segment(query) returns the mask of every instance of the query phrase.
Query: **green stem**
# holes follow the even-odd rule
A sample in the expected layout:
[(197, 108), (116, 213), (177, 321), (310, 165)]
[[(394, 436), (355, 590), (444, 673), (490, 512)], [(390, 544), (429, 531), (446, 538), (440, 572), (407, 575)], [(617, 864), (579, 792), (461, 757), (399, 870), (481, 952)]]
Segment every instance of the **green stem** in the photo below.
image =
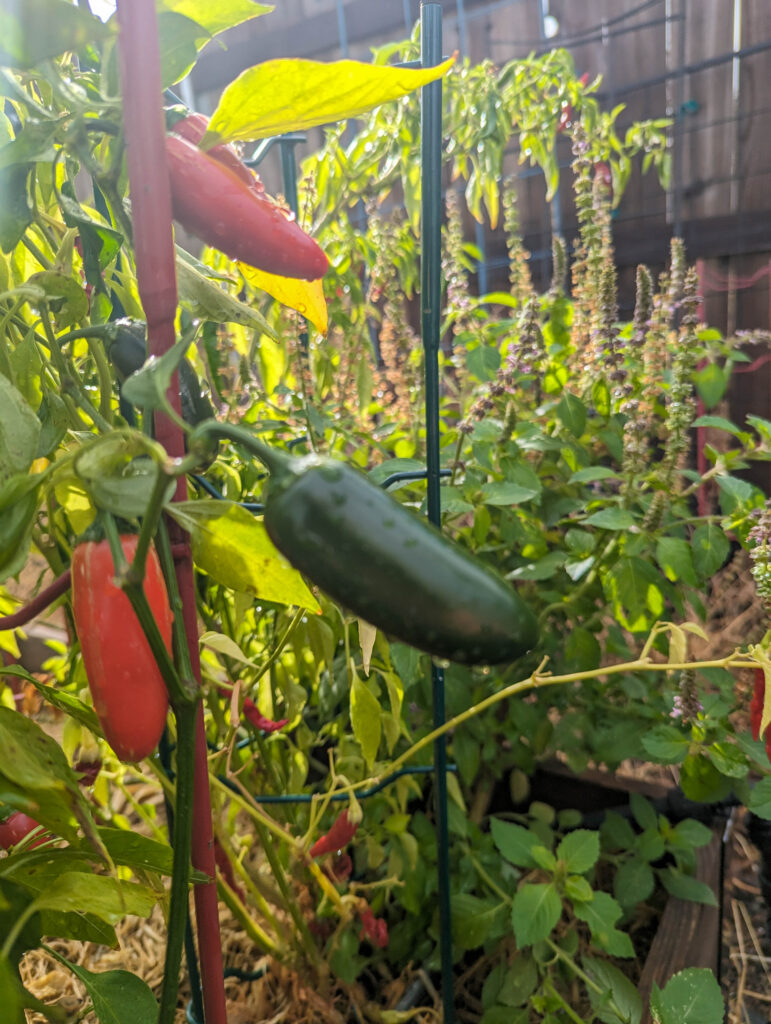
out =
[(4, 313), (0, 322), (0, 364), (2, 364), (0, 371), (10, 380), (12, 384), (15, 384), (15, 377), (12, 366), (10, 349), (8, 344), (6, 328), (9, 321), (16, 313), (19, 308), (26, 300), (23, 298), (17, 298), (11, 306)]
[(239, 858), (231, 856), (230, 851), (225, 844), (221, 844), (234, 870), (249, 891), (259, 911), (281, 938), (286, 942), (286, 933), (284, 927), (275, 916), (267, 900), (254, 883), (249, 873), (241, 862)]
[[(577, 963), (548, 936), (545, 941), (549, 946), (557, 957), (590, 989), (600, 995), (607, 995), (607, 990), (595, 982), (576, 964)], [(626, 1019), (624, 1014), (617, 1006), (611, 997), (607, 1004), (608, 1009), (618, 1015), (620, 1020)], [(583, 1020), (579, 1018), (579, 1024), (584, 1024)]]
[(62, 354), (59, 341), (56, 337), (51, 324), (50, 315), (47, 304), (42, 304), (41, 321), (52, 361), (58, 372), (63, 393), (62, 397), (65, 401), (73, 395), (75, 403), (87, 414), (97, 428), (104, 432), (109, 432), (113, 426), (95, 409), (85, 393), (80, 386), (77, 373), (72, 365), (65, 360)]
[(102, 341), (97, 338), (88, 338), (88, 346), (96, 365), (99, 381), (100, 400), (99, 405), (99, 413), (108, 424), (112, 425), (113, 416), (112, 403), (112, 377)]
[(270, 866), (274, 878), (279, 888), (284, 905), (289, 912), (300, 936), (303, 948), (312, 961), (319, 961), (319, 953), (304, 917), (297, 905), (288, 883), (283, 867), (276, 854), (274, 843), (270, 840), (272, 835), (291, 845), (295, 845), (293, 837), (289, 834), (260, 809), (237, 777), (232, 780), (240, 791), (235, 792), (216, 776), (209, 776), (212, 785), (223, 790), (246, 810), (254, 822), (256, 832)]
[(126, 574), (126, 581), (130, 583), (137, 583), (141, 584), (145, 576), (147, 559), (154, 536), (157, 531), (165, 500), (166, 491), (171, 478), (165, 472), (162, 466), (156, 462), (156, 475), (148, 505), (143, 517), (133, 561)]
[(306, 609), (300, 607), (293, 617), (289, 624), (265, 662), (258, 671), (256, 676), (250, 685), (252, 687), (268, 672), (278, 659), (286, 643), (306, 613)]
[(122, 199), (111, 176), (99, 175), (97, 179), (97, 183), (105, 198), (111, 211), (113, 222), (124, 238), (128, 246), (132, 245), (133, 235), (133, 230), (130, 218), (126, 214)]
[(197, 700), (201, 693), (199, 685), (192, 666), (184, 620), (182, 601), (178, 585), (170, 540), (165, 522), (160, 520), (156, 537), (156, 548), (166, 583), (167, 591), (173, 615), (172, 635), (175, 663), (180, 667), (182, 698), (189, 700)]
[(36, 117), (44, 122), (50, 121), (52, 112), (39, 104), (28, 94), (10, 71), (0, 68), (0, 81), (3, 87), (3, 95), (14, 99), (24, 104)]
[[(585, 1024), (585, 1019), (576, 1013), (557, 990), (551, 980), (544, 981), (544, 989), (561, 1004), (562, 1009), (575, 1024)], [(623, 1015), (620, 1019), (624, 1020)]]
[[(599, 678), (605, 676), (641, 672), (666, 672), (687, 669), (698, 670), (708, 668), (756, 668), (759, 662), (730, 655), (723, 659), (699, 662), (669, 663), (654, 663), (647, 660), (639, 660), (569, 674), (553, 676), (539, 673), (538, 668), (527, 678), (510, 685), (491, 695), (465, 711), (448, 720), (440, 727), (433, 730), (414, 743), (412, 747), (393, 761), (388, 767), (388, 773), (397, 771), (421, 750), (430, 745), (440, 736), (452, 730), (503, 700), (529, 690)], [(371, 778), (353, 784), (352, 789), (362, 788), (373, 784)]]
[(211, 455), (211, 441), (228, 440), (240, 445), (257, 458), (267, 467), (270, 473), (279, 475), (286, 472), (293, 461), (291, 457), (269, 446), (243, 427), (214, 420), (207, 420), (195, 428), (188, 438), (188, 448), (191, 454), (195, 453), (206, 459)]
[(8, 960), (13, 947), (29, 919), (37, 912), (38, 908), (33, 899), (24, 909), (14, 923), (7, 935), (3, 946), (0, 950), (0, 959)]
[(45, 270), (49, 270), (53, 269), (53, 265), (52, 261), (48, 259), (34, 242), (25, 234), (22, 239), (24, 245)]
[(297, 904), (288, 882), (282, 865), (278, 858), (274, 847), (266, 830), (260, 821), (255, 820), (255, 827), (258, 837), (270, 866), (274, 879), (278, 885), (286, 908), (289, 912), (296, 927), (303, 947), (311, 962), (315, 962), (320, 959), (320, 955), (304, 917)]
[(245, 932), (255, 945), (263, 952), (271, 955), (280, 961), (280, 949), (276, 943), (254, 920), (235, 892), (223, 881), (219, 880), (217, 888), (219, 896), (228, 907), (236, 920), (240, 923)]
[(455, 482), (461, 454), (463, 446), (463, 441), (464, 437), (463, 433), (459, 429), (459, 434), (452, 466), (452, 474), (449, 482), (449, 486), (453, 486)]
[(508, 905), (511, 905), (512, 899), (489, 875), (478, 860), (471, 851), (471, 847), (467, 846), (466, 851), (477, 873), (482, 880), (495, 895)]
[(693, 483), (678, 495), (679, 498), (686, 498), (697, 492), (703, 485), (704, 483), (718, 475), (721, 472), (725, 472), (725, 466), (715, 465), (701, 476), (699, 480)]
[(161, 997), (158, 1024), (173, 1024), (176, 1008), (184, 935), (188, 914), (188, 891), (192, 840), (195, 733), (198, 704), (185, 701), (174, 708), (177, 730), (176, 763), (176, 789), (174, 829), (173, 863), (163, 987)]

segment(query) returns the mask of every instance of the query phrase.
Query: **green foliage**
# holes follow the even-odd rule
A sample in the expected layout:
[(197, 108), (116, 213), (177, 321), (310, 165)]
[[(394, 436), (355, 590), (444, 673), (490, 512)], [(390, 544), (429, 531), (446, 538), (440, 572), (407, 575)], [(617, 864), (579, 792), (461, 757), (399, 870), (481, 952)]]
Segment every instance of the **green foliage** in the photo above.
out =
[[(5, 580), (23, 568), (31, 545), (55, 576), (66, 571), (74, 541), (94, 520), (117, 515), (137, 526), (165, 505), (190, 540), (195, 564), (207, 735), (218, 841), (233, 873), (220, 891), (259, 950), (303, 974), (304, 984), (333, 1002), (338, 978), (351, 987), (382, 958), (394, 974), (410, 962), (438, 965), (436, 847), (430, 789), (402, 768), (428, 766), (432, 726), (429, 658), (374, 631), (310, 588), (270, 544), (261, 522), (238, 504), (260, 502), (264, 469), (237, 444), (211, 451), (205, 467), (152, 441), (152, 411), (170, 414), (165, 392), (183, 358), (224, 421), (240, 421), (275, 446), (334, 455), (369, 473), (375, 483), (424, 467), (423, 354), (415, 328), (420, 202), (418, 73), (384, 65), (418, 56), (415, 40), (376, 51), (372, 67), (258, 67), (230, 87), (213, 119), (212, 131), (247, 139), (357, 113), (357, 129), (334, 125), (303, 169), (301, 209), (333, 263), (325, 284), (330, 334), (314, 333), (219, 254), (177, 252), (180, 340), (167, 354), (119, 375), (111, 351), (115, 314), (142, 319), (128, 224), (113, 31), (64, 0), (36, 0), (4, 38), (2, 60), (25, 73), (2, 72), (2, 90), (16, 118), (0, 118), (0, 426), (0, 572)], [(634, 322), (619, 325), (610, 218), (637, 156), (665, 182), (669, 171), (664, 120), (615, 129), (620, 109), (603, 112), (564, 50), (494, 66), (460, 63), (445, 75), (444, 170), (464, 193), (449, 191), (443, 243), (441, 448), (443, 528), (509, 579), (541, 620), (541, 644), (515, 664), (492, 669), (446, 667), (446, 697), (457, 776), (449, 775), (454, 960), (480, 955), (486, 975), (478, 984), (483, 1024), (562, 1019), (576, 990), (597, 1021), (637, 1023), (643, 1007), (621, 965), (635, 955), (629, 926), (638, 908), (667, 894), (711, 904), (715, 896), (694, 877), (694, 849), (710, 841), (709, 830), (694, 821), (671, 822), (633, 795), (630, 819), (609, 812), (599, 830), (584, 828), (579, 813), (528, 801), (529, 774), (555, 753), (579, 772), (592, 762), (614, 769), (630, 756), (679, 767), (684, 794), (709, 801), (734, 792), (761, 816), (771, 816), (766, 757), (734, 724), (737, 705), (727, 661), (681, 671), (702, 628), (704, 597), (735, 542), (749, 548), (763, 495), (739, 475), (752, 459), (768, 459), (771, 425), (756, 416), (741, 426), (713, 413), (741, 356), (736, 342), (696, 323), (696, 286), (678, 243), (659, 283), (640, 273)], [(115, 944), (115, 924), (127, 913), (149, 914), (173, 865), (154, 806), (134, 805), (132, 821), (112, 809), (126, 774), (99, 733), (77, 647), (53, 651), (46, 683), (9, 667), (2, 678), (23, 678), (68, 717), (61, 746), (19, 713), (0, 707), (0, 797), (55, 833), (41, 849), (23, 843), (0, 862), (0, 930), (9, 937), (0, 960), (0, 1000), (13, 1024), (35, 1003), (15, 979), (17, 958), (47, 934)], [(503, 177), (511, 147), (543, 173), (547, 193), (572, 186), (580, 225), (568, 296), (566, 246), (555, 239), (553, 284), (536, 295), (519, 232), (516, 185)], [(166, 0), (158, 5), (165, 83), (179, 79), (212, 36), (269, 9), (246, 0)], [(95, 975), (73, 965), (103, 1021), (154, 1020), (155, 1002), (142, 982), (120, 971)], [(470, 278), (481, 254), (463, 238), (464, 214), (504, 229), (510, 281), (487, 296), (474, 295)], [(682, 972), (651, 1000), (659, 1021), (718, 1019), (713, 989), (701, 972)], [(726, 445), (707, 450), (718, 500), (703, 519), (694, 501), (703, 482), (686, 464), (694, 424), (720, 431)], [(312, 845), (337, 819), (347, 799), (351, 855), (310, 858)], [(87, 800), (74, 766), (87, 753), (107, 764)], [(426, 482), (408, 477), (390, 488), (403, 504), (422, 509)], [(191, 501), (169, 504), (180, 465), (190, 470)], [(362, 83), (377, 83), (388, 103), (361, 106)], [(267, 805), (259, 797), (300, 792), (313, 802)], [(374, 941), (370, 917), (390, 930), (387, 948)], [(574, 165), (561, 175), (557, 152), (570, 144)], [(509, 780), (513, 804), (488, 813)], [(597, 164), (607, 164), (614, 185), (611, 199)], [(282, 73), (299, 92), (286, 105)], [(33, 10), (44, 29), (33, 32), (25, 18)], [(218, 503), (203, 494), (212, 485), (226, 497)], [(85, 199), (74, 178), (96, 186)], [(697, 397), (711, 413), (695, 420)], [(749, 793), (749, 772), (764, 776)]]
[(718, 1024), (723, 1020), (724, 1004), (720, 988), (713, 974), (707, 969), (692, 968), (680, 972), (672, 977), (663, 990), (654, 984), (651, 1000), (651, 1010), (655, 1024), (674, 1024), (679, 1021), (688, 1024)]

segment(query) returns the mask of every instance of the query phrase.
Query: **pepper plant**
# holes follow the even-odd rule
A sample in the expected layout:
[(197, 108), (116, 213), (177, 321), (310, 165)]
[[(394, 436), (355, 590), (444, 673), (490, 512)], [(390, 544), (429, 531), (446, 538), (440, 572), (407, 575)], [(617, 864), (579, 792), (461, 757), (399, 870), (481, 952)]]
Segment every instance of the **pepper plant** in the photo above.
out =
[[(747, 544), (762, 495), (733, 474), (753, 457), (766, 457), (771, 427), (762, 421), (739, 427), (717, 417), (713, 365), (724, 382), (741, 354), (734, 342), (696, 324), (694, 280), (677, 245), (668, 275), (656, 283), (641, 269), (634, 323), (618, 324), (605, 163), (618, 199), (637, 153), (667, 179), (664, 123), (636, 125), (621, 138), (563, 52), (494, 67), (395, 71), (387, 62), (416, 55), (414, 42), (378, 51), (373, 65), (263, 65), (232, 83), (199, 140), (211, 155), (172, 145), (209, 168), (221, 145), (350, 117), (369, 118), (349, 142), (333, 127), (323, 151), (306, 163), (301, 214), (333, 264), (325, 282), (288, 279), (213, 251), (174, 251), (180, 306), (165, 319), (170, 298), (147, 291), (136, 191), (127, 205), (126, 144), (133, 192), (131, 111), (119, 96), (117, 31), (62, 0), (36, 0), (25, 9), (57, 30), (40, 36), (22, 17), (2, 54), (5, 107), (0, 233), (1, 555), (6, 580), (35, 552), (59, 580), (35, 604), (57, 596), (73, 629), (66, 574), (79, 536), (96, 520), (170, 691), (176, 717), (159, 757), (123, 766), (105, 740), (76, 643), (51, 661), (54, 685), (10, 667), (69, 717), (63, 748), (10, 706), (0, 708), (2, 800), (50, 830), (45, 846), (22, 845), (0, 862), (3, 931), (0, 990), (14, 1022), (37, 1003), (15, 976), (20, 956), (50, 934), (113, 943), (115, 922), (165, 902), (163, 877), (173, 874), (163, 1024), (174, 1009), (188, 882), (202, 892), (218, 861), (218, 892), (258, 952), (303, 975), (314, 1011), (333, 1021), (352, 1006), (371, 1015), (377, 972), (399, 972), (413, 956), (437, 966), (435, 846), (423, 778), (430, 746), (428, 658), (355, 616), (294, 571), (274, 548), (255, 506), (271, 500), (266, 443), (309, 455), (306, 466), (336, 472), (321, 456), (353, 463), (378, 486), (395, 472), (422, 470), (421, 358), (409, 307), (416, 279), (417, 103), (405, 94), (447, 71), (447, 176), (464, 179), (468, 211), (504, 224), (510, 258), (510, 288), (485, 297), (470, 293), (473, 250), (463, 242), (460, 199), (448, 199), (443, 387), (444, 518), (449, 534), (508, 579), (541, 623), (541, 639), (531, 652), (496, 668), (448, 667), (448, 723), (459, 780), (452, 777), (453, 892), (458, 961), (482, 950), (478, 992), (487, 1024), (509, 1014), (635, 1020), (639, 1011), (610, 956), (627, 957), (633, 901), (619, 898), (633, 874), (644, 902), (650, 880), (704, 900), (683, 845), (705, 838), (693, 823), (669, 824), (637, 806), (635, 828), (608, 821), (597, 836), (573, 816), (540, 808), (490, 815), (492, 789), (506, 776), (522, 796), (537, 760), (556, 751), (578, 770), (591, 761), (614, 767), (631, 754), (680, 766), (683, 790), (697, 800), (733, 792), (763, 812), (763, 782), (750, 792), (748, 776), (769, 771), (761, 746), (736, 728), (733, 671), (763, 662), (762, 648), (698, 662), (689, 657), (689, 636), (700, 633), (701, 596), (734, 542)], [(553, 286), (536, 295), (517, 233), (516, 196), (500, 176), (512, 137), (555, 187), (557, 141), (571, 138), (580, 232), (568, 290), (566, 245), (555, 239)], [(171, 86), (189, 69), (206, 39), (267, 6), (168, 2), (158, 5), (162, 85)], [(183, 837), (188, 826), (193, 712), (201, 701), (213, 808), (212, 863), (190, 870)], [(109, 796), (139, 773), (157, 784), (176, 813), (174, 856), (152, 809), (134, 807), (147, 836), (112, 814)], [(685, 467), (695, 387), (730, 444), (713, 452), (708, 481)], [(142, 596), (153, 542), (176, 617), (172, 657)], [(159, 1004), (140, 980), (123, 978), (128, 996), (110, 1004), (119, 1020), (155, 1021)], [(714, 998), (709, 982), (685, 972), (655, 997), (663, 1020), (692, 983)], [(181, 625), (195, 611), (203, 624), (200, 687)], [(196, 608), (180, 597), (174, 565), (193, 551)], [(705, 483), (718, 487), (719, 505), (705, 518), (695, 517), (692, 498)], [(418, 512), (425, 494), (422, 481), (401, 479), (397, 498)], [(107, 769), (91, 781), (75, 768), (96, 745)], [(97, 1007), (114, 979), (79, 971)], [(447, 612), (468, 613), (468, 596), (446, 588)], [(126, 564), (120, 536), (138, 528), (138, 553)], [(338, 567), (351, 593), (369, 564)], [(377, 111), (361, 108), (362, 81), (376, 89)], [(189, 501), (170, 501), (184, 476), (198, 495)], [(392, 545), (377, 535), (372, 557), (393, 559)], [(203, 239), (240, 255), (217, 233)], [(290, 94), (292, 104), (273, 107), (267, 97)], [(199, 930), (202, 961), (213, 941)], [(242, 189), (262, 195), (247, 171)], [(545, 915), (528, 912), (545, 895)]]

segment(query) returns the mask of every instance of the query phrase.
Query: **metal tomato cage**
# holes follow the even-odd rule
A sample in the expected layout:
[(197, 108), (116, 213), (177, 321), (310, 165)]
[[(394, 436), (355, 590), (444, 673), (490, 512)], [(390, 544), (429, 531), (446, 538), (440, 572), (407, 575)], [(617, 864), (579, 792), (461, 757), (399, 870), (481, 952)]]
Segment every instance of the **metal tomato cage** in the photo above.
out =
[[(438, 356), (440, 339), (441, 296), (442, 146), (442, 84), (440, 79), (421, 88), (421, 336), (424, 349), (424, 363), (426, 446), (426, 470), (391, 474), (381, 485), (384, 489), (401, 480), (427, 480), (427, 516), (434, 525), (441, 527), (440, 480), (451, 475), (451, 471), (440, 467), (439, 376)], [(434, 762), (442, 1000), (444, 1024), (454, 1024), (452, 932), (450, 885), (447, 773), (458, 769), (448, 762), (446, 737), (442, 735), (434, 742)], [(279, 145), (284, 194), (295, 215), (298, 211), (297, 179), (295, 145), (306, 137), (299, 133), (291, 133), (262, 142), (247, 163), (256, 168), (275, 144)], [(442, 6), (435, 3), (421, 3), (421, 61), (400, 66), (435, 66), (442, 61)], [(192, 997), (187, 1009), (188, 1024), (205, 1024), (199, 973), (192, 930), (188, 920), (186, 936), (186, 950)], [(432, 662), (433, 728), (441, 727), (446, 721), (444, 669)], [(378, 784), (358, 794), (359, 800), (371, 797), (403, 775), (426, 773), (433, 770), (421, 765), (390, 774)], [(264, 794), (254, 797), (264, 803), (308, 803), (314, 798), (311, 794)], [(264, 970), (249, 972), (227, 967), (224, 976), (253, 980), (263, 976)], [(193, 477), (199, 487), (217, 500), (223, 496), (202, 474)], [(171, 750), (166, 740), (160, 751), (164, 768), (171, 776)], [(245, 502), (242, 506), (258, 515), (264, 509), (259, 502)], [(408, 991), (403, 1008), (413, 1004)]]

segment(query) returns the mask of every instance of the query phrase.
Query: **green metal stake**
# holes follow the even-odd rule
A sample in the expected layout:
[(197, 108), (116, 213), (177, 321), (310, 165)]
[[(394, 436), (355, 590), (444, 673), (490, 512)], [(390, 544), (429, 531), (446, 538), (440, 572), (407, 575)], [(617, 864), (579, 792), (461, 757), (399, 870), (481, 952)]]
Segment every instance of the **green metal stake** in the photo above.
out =
[(293, 213), (297, 217), (299, 213), (297, 175), (295, 153), (295, 146), (298, 140), (297, 135), (288, 135), (279, 139), (284, 195)]
[[(421, 99), (421, 329), (425, 358), (427, 496), (428, 518), (438, 527), (441, 522), (439, 443), (439, 375), (438, 358), (441, 305), (442, 86), (440, 80), (422, 87)], [(436, 800), (442, 1003), (444, 1024), (454, 1024), (454, 1007), (450, 886), (446, 739), (443, 735), (436, 740), (434, 748)], [(442, 6), (438, 3), (421, 3), (421, 62), (424, 67), (440, 64), (442, 55)], [(433, 714), (435, 728), (445, 723), (444, 670), (432, 664)]]

